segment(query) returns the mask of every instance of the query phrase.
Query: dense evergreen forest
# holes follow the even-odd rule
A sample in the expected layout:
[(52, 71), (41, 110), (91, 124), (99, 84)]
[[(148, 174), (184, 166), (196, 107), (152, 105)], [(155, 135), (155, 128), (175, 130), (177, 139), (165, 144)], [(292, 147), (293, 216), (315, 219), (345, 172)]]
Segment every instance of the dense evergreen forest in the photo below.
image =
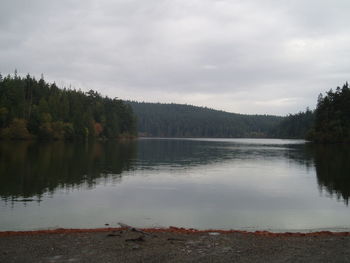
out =
[(342, 88), (338, 87), (334, 92), (331, 88), (324, 97), (321, 93), (315, 111), (308, 110), (284, 117), (265, 115), (248, 115), (232, 113), (188, 105), (152, 103), (125, 101), (104, 97), (92, 90), (85, 92), (69, 89), (59, 89), (55, 83), (49, 84), (42, 78), (38, 80), (28, 74), (26, 77), (20, 77), (15, 72), (14, 76), (9, 75), (3, 78), (0, 73), (0, 138), (19, 139), (29, 139), (33, 138), (46, 139), (68, 139), (93, 137), (98, 138), (116, 138), (136, 135), (137, 130), (140, 136), (163, 137), (195, 137), (240, 138), (244, 137), (267, 138), (306, 138), (312, 141), (325, 143), (342, 142), (350, 142), (350, 91), (348, 83), (344, 84)]
[(307, 137), (311, 140), (316, 142), (327, 143), (350, 142), (350, 89), (348, 83), (345, 83), (342, 88), (338, 87), (337, 86), (336, 91), (331, 90), (327, 92), (325, 96), (321, 94), (319, 95), (318, 100), (317, 107), (315, 111), (315, 120), (312, 128), (309, 133)]
[(273, 130), (271, 135), (274, 137), (279, 138), (304, 139), (313, 127), (315, 113), (307, 108), (305, 112), (300, 112), (296, 114), (291, 114), (285, 117)]
[(172, 104), (149, 103), (128, 101), (138, 118), (138, 131), (145, 136), (188, 137), (257, 137), (283, 138), (306, 139), (311, 141), (325, 143), (350, 142), (350, 89), (347, 82), (342, 88), (337, 87), (336, 91), (329, 90), (324, 97), (321, 93), (318, 99), (317, 108), (313, 111), (307, 108), (306, 111), (293, 114), (283, 117), (264, 115), (247, 115), (231, 113), (200, 107), (188, 105)]
[(148, 103), (142, 102), (127, 101), (128, 104), (131, 105), (138, 119), (138, 130), (140, 134), (144, 136), (163, 137), (272, 137), (274, 128), (283, 120), (283, 117), (264, 115), (247, 115), (231, 113), (200, 107), (188, 105), (174, 104)]
[(350, 89), (348, 83), (345, 83), (341, 88), (338, 86), (334, 92), (331, 88), (325, 95), (320, 94), (318, 98), (317, 106), (315, 110), (311, 112), (308, 108), (305, 112), (287, 116), (281, 122), (276, 128), (274, 132), (275, 137), (286, 138), (305, 138), (311, 141), (321, 143), (350, 143)]
[(55, 83), (49, 84), (42, 78), (38, 80), (28, 74), (26, 77), (22, 78), (15, 73), (13, 76), (9, 75), (3, 78), (0, 74), (0, 138), (19, 139), (28, 139), (32, 138), (49, 139), (68, 139), (94, 137), (105, 138), (116, 138), (122, 136), (130, 136), (136, 134), (136, 122), (135, 117), (130, 106), (117, 99), (112, 99), (107, 97), (103, 97), (95, 91), (84, 92), (70, 89), (59, 89)]

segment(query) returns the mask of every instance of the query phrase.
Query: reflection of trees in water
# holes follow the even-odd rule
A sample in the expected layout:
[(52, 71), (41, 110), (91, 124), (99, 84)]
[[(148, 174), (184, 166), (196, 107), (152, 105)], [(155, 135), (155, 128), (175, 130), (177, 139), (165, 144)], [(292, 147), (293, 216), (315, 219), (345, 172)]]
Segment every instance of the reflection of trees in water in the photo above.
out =
[(349, 145), (323, 145), (313, 144), (290, 145), (284, 155), (284, 156), (292, 161), (305, 166), (309, 169), (315, 167), (316, 171), (317, 179), (318, 184), (321, 190), (325, 190), (332, 196), (336, 196), (340, 200), (344, 200), (345, 204), (348, 205), (350, 196), (350, 149)]
[(349, 145), (334, 144), (335, 145), (303, 144), (305, 145), (296, 145), (291, 147), (298, 150), (287, 151), (286, 157), (289, 159), (299, 163), (308, 167), (314, 166), (316, 170), (317, 180), (319, 186), (321, 190), (325, 190), (332, 196), (336, 196), (338, 200), (343, 200), (347, 206), (348, 205), (350, 196), (350, 150)]
[(304, 166), (308, 169), (316, 168), (318, 184), (321, 188), (343, 200), (348, 204), (350, 192), (350, 147), (337, 145), (327, 146), (307, 144), (291, 145), (261, 145), (206, 141), (186, 140), (140, 140), (136, 142), (126, 142), (122, 143), (112, 142), (69, 143), (59, 142), (48, 143), (22, 142), (0, 142), (0, 197), (5, 200), (28, 199), (34, 196), (39, 200), (44, 193), (52, 193), (57, 189), (67, 189), (83, 187), (91, 188), (99, 182), (99, 178), (117, 181), (121, 179), (122, 172), (131, 169), (154, 169), (162, 165), (186, 168), (191, 166), (204, 165), (226, 161), (237, 162), (244, 160), (253, 161), (257, 159), (280, 160), (287, 160), (298, 165)]
[(317, 176), (318, 183), (321, 189), (326, 189), (333, 197), (334, 195), (339, 199), (343, 199), (348, 206), (350, 195), (350, 152), (349, 145), (315, 145), (313, 150)]
[(60, 142), (46, 143), (24, 142), (1, 142), (0, 147), (0, 197), (5, 200), (14, 200), (21, 198), (25, 200), (34, 196), (40, 201), (42, 195), (47, 192), (53, 193), (56, 188), (67, 189), (80, 186), (83, 184), (90, 188), (94, 186), (98, 178), (106, 178), (112, 174), (116, 180), (120, 176), (121, 172), (130, 169), (132, 165), (131, 160), (135, 158), (136, 154), (136, 144), (132, 142), (119, 143), (115, 142), (71, 143)]
[(293, 162), (306, 167), (308, 169), (312, 169), (314, 166), (313, 153), (310, 149), (310, 146), (307, 144), (297, 144), (295, 145), (290, 145), (288, 146), (288, 150), (285, 151), (284, 157)]
[(183, 165), (187, 166), (214, 163), (216, 162), (220, 163), (224, 160), (234, 161), (249, 160), (254, 160), (257, 158), (261, 158), (273, 160), (284, 159), (312, 170), (315, 166), (319, 186), (324, 189), (332, 195), (336, 195), (338, 199), (343, 199), (347, 205), (350, 197), (350, 149), (349, 145), (321, 145), (307, 144), (273, 145), (239, 144), (223, 142), (180, 140), (145, 140), (139, 142), (139, 157), (139, 162), (147, 166), (156, 166), (161, 164), (172, 165)]
[(267, 159), (275, 160), (276, 159), (287, 159), (291, 161), (311, 167), (313, 163), (311, 153), (305, 152), (305, 145), (278, 145), (264, 144), (244, 143), (224, 141), (188, 140), (180, 139), (145, 139), (138, 142), (138, 162), (145, 167), (157, 166), (162, 164), (169, 165), (178, 165), (189, 166), (202, 165), (214, 163), (219, 163), (225, 161), (238, 161), (246, 160)]
[(144, 139), (138, 141), (138, 161), (141, 168), (152, 168), (160, 165), (177, 166), (188, 167), (203, 164), (207, 164), (215, 162), (220, 162), (227, 158), (227, 149), (221, 149), (219, 144), (217, 143), (201, 141), (178, 139)]

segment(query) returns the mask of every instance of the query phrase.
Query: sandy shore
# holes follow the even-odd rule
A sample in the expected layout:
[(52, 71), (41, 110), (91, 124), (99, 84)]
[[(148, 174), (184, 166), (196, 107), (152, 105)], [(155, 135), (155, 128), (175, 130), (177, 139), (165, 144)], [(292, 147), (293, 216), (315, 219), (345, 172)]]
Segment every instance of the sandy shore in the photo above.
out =
[(198, 231), (191, 229), (174, 228), (162, 229), (143, 229), (145, 233), (119, 228), (107, 228), (103, 229), (97, 229), (79, 230), (64, 229), (41, 231), (15, 232), (0, 232), (0, 262), (126, 262), (350, 262), (350, 232), (337, 233), (327, 232), (303, 233), (284, 233), (229, 231)]

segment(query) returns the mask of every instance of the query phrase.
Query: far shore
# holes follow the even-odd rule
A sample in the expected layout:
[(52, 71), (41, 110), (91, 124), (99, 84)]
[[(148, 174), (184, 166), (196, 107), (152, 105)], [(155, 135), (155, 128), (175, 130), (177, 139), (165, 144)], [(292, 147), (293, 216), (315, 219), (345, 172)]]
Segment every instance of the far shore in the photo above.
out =
[[(289, 236), (296, 237), (303, 237), (326, 236), (350, 236), (350, 232), (326, 231), (302, 232), (276, 232), (261, 230), (254, 231), (236, 230), (209, 229), (205, 230), (200, 230), (192, 228), (188, 228), (176, 227), (171, 226), (167, 228), (140, 228), (143, 232), (154, 233), (160, 232), (167, 233), (196, 234), (211, 233), (213, 232), (223, 234), (230, 234), (235, 233), (247, 235), (265, 236), (276, 237), (285, 237)], [(17, 231), (0, 231), (0, 237), (4, 236), (21, 235), (29, 235), (52, 234), (84, 233), (102, 232), (121, 231), (128, 229), (121, 227), (106, 227), (104, 228), (68, 228), (46, 229), (37, 230)]]

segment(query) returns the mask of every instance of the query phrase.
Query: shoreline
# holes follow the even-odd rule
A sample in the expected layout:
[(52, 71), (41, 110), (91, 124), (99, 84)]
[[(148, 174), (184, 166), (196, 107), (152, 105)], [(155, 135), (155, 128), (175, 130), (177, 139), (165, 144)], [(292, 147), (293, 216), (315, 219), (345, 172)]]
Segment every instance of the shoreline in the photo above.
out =
[(124, 227), (116, 228), (109, 227), (105, 228), (81, 229), (60, 229), (25, 231), (0, 231), (0, 262), (14, 263), (25, 262), (89, 262), (93, 263), (128, 262), (205, 262), (209, 263), (218, 262), (308, 262), (350, 262), (350, 232), (337, 232), (325, 231), (305, 233), (274, 233), (266, 231), (214, 230), (201, 230), (172, 227), (166, 228), (153, 228), (139, 229)]
[[(205, 234), (209, 233), (230, 234), (238, 234), (259, 236), (276, 237), (307, 237), (330, 236), (336, 236), (343, 237), (350, 236), (350, 232), (344, 231), (339, 232), (335, 231), (327, 231), (327, 230), (307, 232), (274, 232), (262, 230), (251, 231), (239, 230), (233, 230), (211, 229), (201, 230), (190, 228), (185, 228), (171, 226), (167, 228), (138, 228), (141, 230), (148, 233), (168, 233), (191, 234)], [(128, 230), (127, 228), (123, 227), (105, 227), (103, 228), (61, 228), (53, 229), (14, 231), (0, 231), (0, 237), (9, 236), (32, 235), (55, 234), (83, 233), (97, 233), (112, 232)]]

